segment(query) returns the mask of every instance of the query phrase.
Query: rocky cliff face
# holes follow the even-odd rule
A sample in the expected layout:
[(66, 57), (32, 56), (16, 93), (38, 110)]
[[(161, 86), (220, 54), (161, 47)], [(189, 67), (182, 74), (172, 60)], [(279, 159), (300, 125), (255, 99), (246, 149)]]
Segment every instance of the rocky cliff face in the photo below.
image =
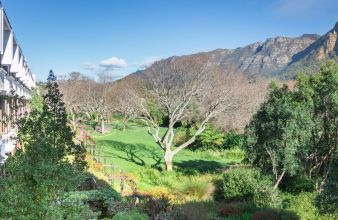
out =
[(310, 45), (305, 49), (296, 54), (292, 57), (292, 61), (278, 74), (282, 78), (291, 78), (295, 76), (298, 72), (304, 71), (310, 73), (315, 72), (319, 70), (319, 66), (329, 60), (333, 60), (338, 61), (338, 56), (337, 58), (338, 52), (338, 21), (332, 30), (328, 32)]
[(318, 61), (323, 60), (337, 56), (338, 52), (337, 34), (338, 32), (338, 22), (337, 22), (334, 28), (327, 33), (321, 37), (307, 48), (294, 56), (293, 59), (293, 63), (300, 62), (298, 61), (313, 59), (311, 60), (316, 60)]
[(264, 42), (258, 42), (245, 47), (232, 50), (218, 50), (209, 52), (211, 58), (219, 65), (226, 70), (229, 67), (234, 68), (234, 67), (243, 72), (249, 76), (266, 75), (270, 75), (284, 68), (292, 59), (293, 55), (305, 49), (320, 37), (317, 35), (304, 35), (298, 38), (282, 37), (269, 38)]
[[(242, 72), (251, 78), (262, 77), (269, 77), (292, 78), (301, 70), (310, 71), (316, 71), (319, 64), (329, 59), (333, 59), (337, 60), (338, 50), (338, 43), (337, 39), (338, 35), (338, 21), (334, 28), (326, 34), (322, 36), (314, 34), (306, 34), (295, 38), (278, 36), (278, 37), (270, 38), (263, 42), (257, 42), (244, 47), (233, 49), (217, 49), (209, 52), (199, 53), (207, 56), (209, 61), (209, 65), (218, 65), (226, 72), (231, 72), (235, 71)], [(172, 57), (167, 59), (167, 61), (174, 62), (181, 57)], [(191, 56), (198, 56), (198, 54), (188, 55)]]

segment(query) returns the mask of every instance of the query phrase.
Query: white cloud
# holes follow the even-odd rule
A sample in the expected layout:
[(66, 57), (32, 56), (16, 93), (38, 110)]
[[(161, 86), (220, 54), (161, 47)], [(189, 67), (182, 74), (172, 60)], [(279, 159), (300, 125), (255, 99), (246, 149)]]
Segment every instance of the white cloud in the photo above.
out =
[(145, 69), (152, 65), (154, 62), (163, 59), (159, 56), (148, 56), (150, 57), (146, 57), (141, 61), (139, 62), (135, 62), (133, 65), (140, 69)]
[(82, 64), (83, 69), (89, 71), (89, 74), (92, 75), (94, 74), (94, 78), (98, 79), (100, 75), (101, 76), (105, 76), (107, 79), (108, 75), (112, 80), (114, 80), (122, 77), (127, 74), (122, 73), (125, 72), (128, 65), (126, 61), (124, 59), (116, 57), (112, 57), (100, 61), (97, 64), (89, 62), (86, 62)]
[(128, 66), (126, 61), (124, 59), (116, 57), (110, 57), (112, 58), (105, 59), (101, 61), (97, 64), (94, 64), (90, 62), (86, 62), (82, 64), (82, 65), (85, 70), (97, 72), (108, 71), (113, 71), (119, 69), (125, 68)]
[(127, 67), (127, 64), (125, 60), (121, 58), (116, 57), (112, 57), (101, 61), (99, 64), (100, 67), (103, 68), (112, 70), (116, 69), (123, 68)]

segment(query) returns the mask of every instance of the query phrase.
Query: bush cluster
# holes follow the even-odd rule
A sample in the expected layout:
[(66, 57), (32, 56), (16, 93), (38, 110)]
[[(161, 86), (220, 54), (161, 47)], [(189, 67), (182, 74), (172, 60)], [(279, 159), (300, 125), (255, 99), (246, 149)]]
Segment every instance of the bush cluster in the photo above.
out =
[(320, 217), (318, 211), (315, 206), (314, 200), (317, 194), (318, 193), (302, 192), (297, 195), (293, 195), (288, 193), (284, 193), (281, 195), (283, 198), (283, 208), (287, 210), (296, 212), (301, 219), (317, 219)]
[(135, 209), (133, 210), (122, 212), (117, 213), (112, 219), (113, 220), (136, 220), (134, 219), (141, 220), (147, 220), (149, 219), (147, 215), (146, 214), (139, 211)]
[[(233, 131), (225, 132), (212, 126), (211, 124), (207, 124), (205, 130), (197, 137), (195, 142), (190, 146), (190, 149), (195, 150), (221, 150), (237, 148), (242, 146), (244, 141), (244, 137), (243, 135)], [(196, 129), (195, 127), (191, 127), (186, 130), (182, 129), (178, 130), (176, 134), (177, 138), (176, 137), (175, 143), (180, 143), (188, 139), (191, 135), (195, 133)]]
[(153, 186), (153, 187), (150, 193), (158, 197), (166, 196), (172, 200), (179, 201), (188, 201), (195, 200), (199, 201), (204, 200), (211, 199), (215, 190), (215, 188), (212, 182), (212, 175), (199, 175), (185, 176), (179, 173), (167, 172), (161, 172), (152, 168), (144, 168), (140, 173), (141, 181), (149, 184)]
[(279, 187), (282, 191), (288, 192), (294, 194), (298, 194), (302, 192), (311, 192), (315, 191), (315, 184), (314, 180), (302, 175), (297, 175), (299, 176), (288, 176), (284, 177)]
[(277, 197), (277, 192), (273, 189), (272, 185), (272, 181), (267, 177), (261, 174), (259, 170), (248, 168), (241, 167), (243, 168), (237, 168), (231, 169), (225, 172), (221, 181), (218, 185), (219, 188), (217, 197), (229, 202), (234, 201), (243, 201), (255, 203), (254, 204), (259, 207), (276, 207), (278, 202)]

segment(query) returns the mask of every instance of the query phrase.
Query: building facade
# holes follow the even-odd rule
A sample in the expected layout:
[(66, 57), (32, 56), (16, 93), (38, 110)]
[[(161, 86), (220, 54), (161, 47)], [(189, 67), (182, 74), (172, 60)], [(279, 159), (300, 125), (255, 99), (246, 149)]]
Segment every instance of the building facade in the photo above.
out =
[(17, 140), (17, 120), (28, 112), (28, 107), (27, 105), (31, 95), (31, 92), (35, 85), (35, 76), (31, 73), (26, 60), (19, 45), (4, 9), (0, 1), (0, 162), (5, 160), (9, 156), (14, 153), (15, 149), (20, 146)]

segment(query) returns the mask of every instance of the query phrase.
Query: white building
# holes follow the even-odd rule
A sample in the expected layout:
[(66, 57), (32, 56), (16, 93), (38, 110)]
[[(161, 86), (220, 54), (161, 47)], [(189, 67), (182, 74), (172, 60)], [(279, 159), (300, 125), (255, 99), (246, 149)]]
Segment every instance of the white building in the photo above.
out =
[(24, 56), (16, 38), (7, 16), (0, 1), (0, 157), (5, 159), (14, 152), (19, 145), (16, 139), (17, 129), (16, 120), (24, 115), (28, 110), (27, 105), (27, 101), (30, 97), (31, 92), (35, 84), (35, 77), (31, 72), (28, 66), (27, 61)]

